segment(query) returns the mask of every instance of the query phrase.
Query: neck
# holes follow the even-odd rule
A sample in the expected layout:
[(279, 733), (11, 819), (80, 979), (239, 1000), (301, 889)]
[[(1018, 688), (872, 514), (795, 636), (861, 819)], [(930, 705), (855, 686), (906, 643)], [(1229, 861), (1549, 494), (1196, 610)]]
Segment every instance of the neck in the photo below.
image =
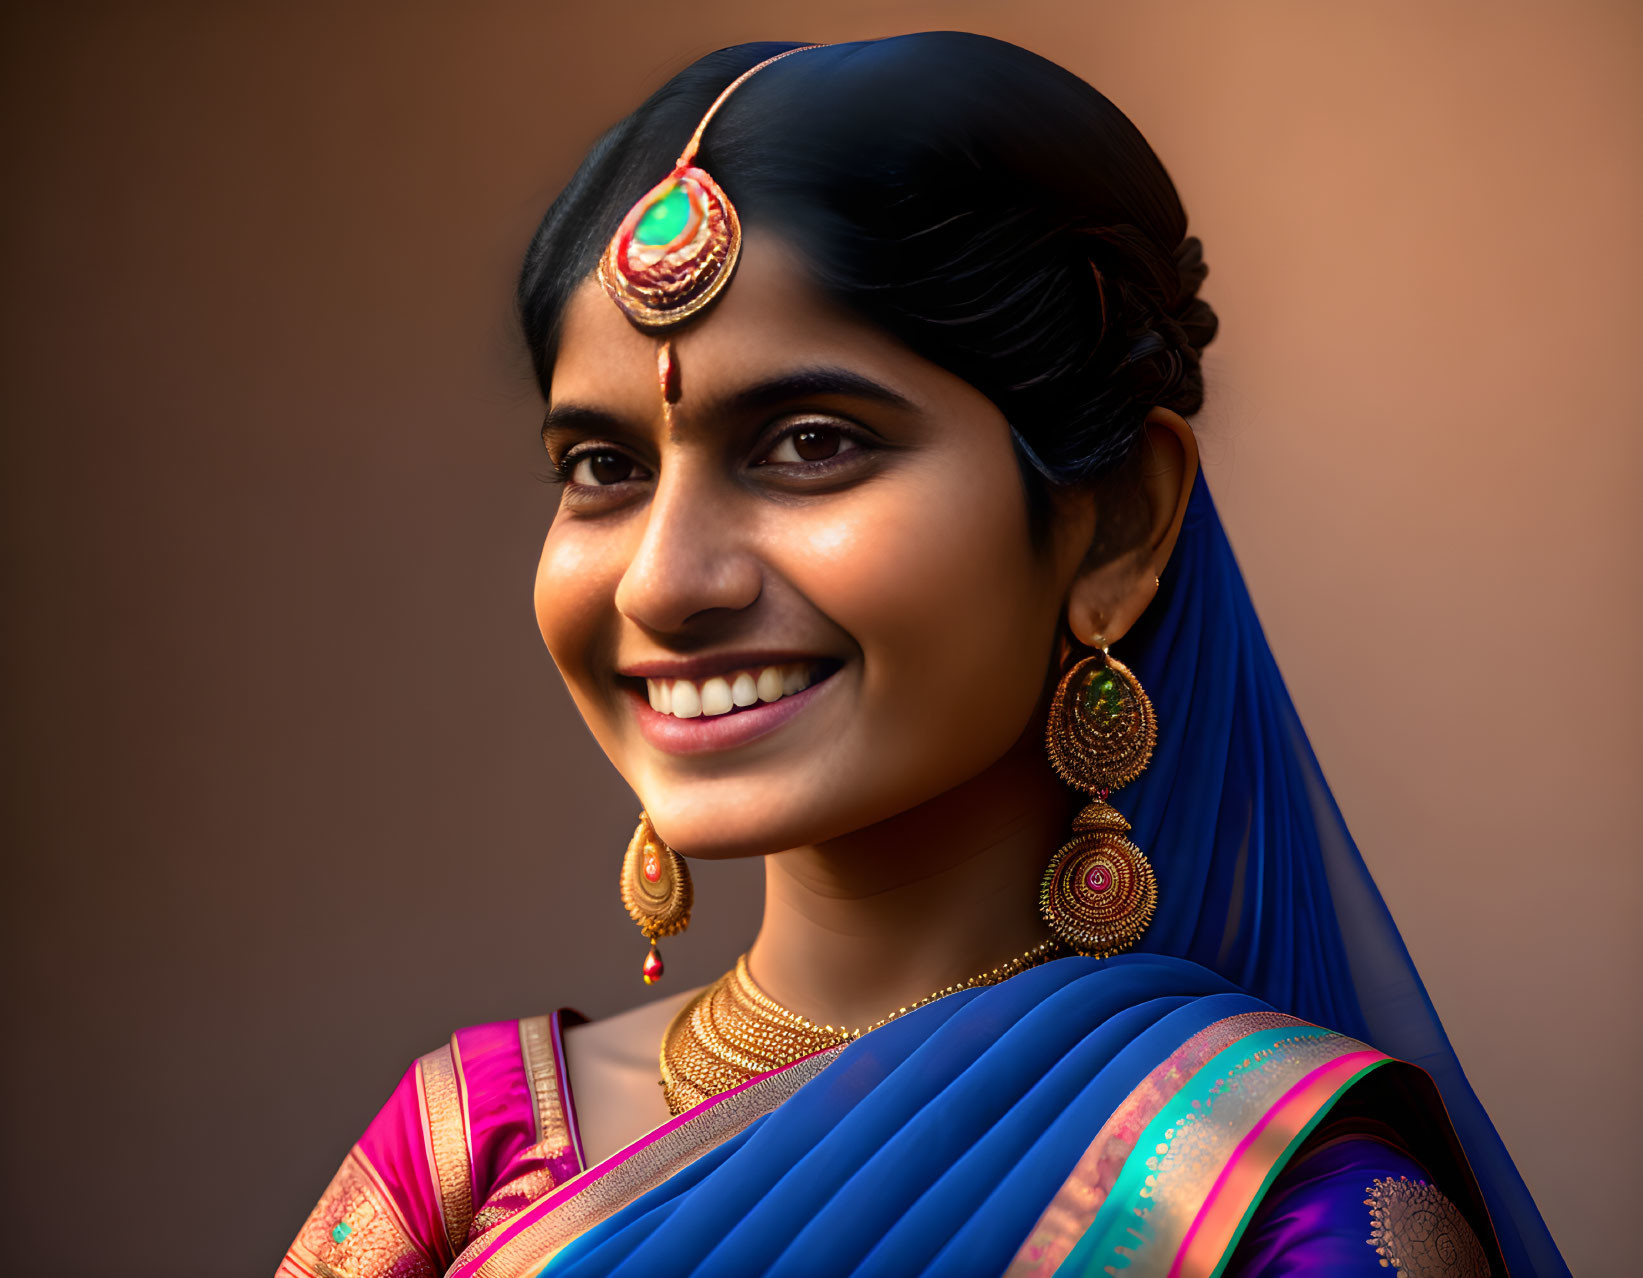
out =
[(817, 1022), (859, 1029), (939, 989), (978, 975), (1028, 950), (1049, 935), (1036, 907), (1038, 884), (1049, 857), (1066, 837), (1074, 798), (1051, 770), (1037, 741), (1026, 738), (981, 775), (913, 809), (838, 839), (766, 857), (766, 904), (760, 931), (748, 955), (752, 977), (776, 1002)]

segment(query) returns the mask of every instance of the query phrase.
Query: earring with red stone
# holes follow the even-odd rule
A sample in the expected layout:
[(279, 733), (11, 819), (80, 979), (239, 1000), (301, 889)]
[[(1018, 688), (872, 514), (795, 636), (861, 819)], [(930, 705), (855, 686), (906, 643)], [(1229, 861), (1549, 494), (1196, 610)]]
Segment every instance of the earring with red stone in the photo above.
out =
[(646, 814), (641, 812), (638, 825), (623, 857), (620, 887), (623, 906), (651, 944), (642, 968), (643, 981), (648, 985), (660, 980), (664, 969), (656, 940), (684, 931), (687, 926), (693, 901), (693, 889), (687, 865), (681, 856), (660, 839)]
[(1157, 905), (1157, 883), (1145, 854), (1125, 836), (1131, 824), (1106, 801), (1111, 791), (1135, 779), (1146, 768), (1157, 740), (1156, 716), (1149, 698), (1129, 668), (1110, 656), (1100, 635), (1091, 640), (1097, 651), (1074, 664), (1062, 678), (1053, 699), (1047, 729), (1047, 751), (1053, 766), (1067, 783), (1095, 797), (1073, 820), (1074, 838), (1058, 850), (1047, 866), (1040, 888), (1040, 911), (1052, 932), (1076, 952), (1103, 958), (1129, 948), (1144, 934)]

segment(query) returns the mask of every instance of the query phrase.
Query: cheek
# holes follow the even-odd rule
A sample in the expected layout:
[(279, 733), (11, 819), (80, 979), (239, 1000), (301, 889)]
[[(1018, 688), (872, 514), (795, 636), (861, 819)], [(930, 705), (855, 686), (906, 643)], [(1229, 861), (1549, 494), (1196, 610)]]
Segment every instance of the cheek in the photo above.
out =
[[(804, 540), (801, 588), (861, 649), (862, 729), (874, 754), (885, 758), (910, 748), (976, 754), (977, 760), (953, 761), (984, 766), (1010, 746), (1024, 727), (1040, 694), (1059, 604), (1047, 571), (1035, 556), (1028, 536), (1025, 496), (1015, 478), (1013, 457), (989, 467), (932, 465), (898, 480), (864, 487), (853, 510), (815, 526)], [(997, 482), (1000, 463), (1011, 482)]]
[(586, 712), (591, 698), (590, 674), (597, 652), (612, 645), (610, 604), (621, 568), (610, 547), (583, 536), (563, 523), (556, 523), (546, 536), (536, 573), (533, 595), (535, 612), (542, 638), (576, 701)]

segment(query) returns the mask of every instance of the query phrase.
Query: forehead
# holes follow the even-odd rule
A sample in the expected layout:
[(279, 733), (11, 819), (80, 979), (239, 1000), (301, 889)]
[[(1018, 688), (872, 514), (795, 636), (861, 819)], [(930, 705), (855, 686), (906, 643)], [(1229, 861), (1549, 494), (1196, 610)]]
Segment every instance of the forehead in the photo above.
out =
[(682, 374), (682, 411), (694, 400), (719, 397), (802, 363), (836, 363), (906, 390), (915, 401), (953, 378), (899, 344), (893, 337), (843, 308), (815, 286), (798, 255), (777, 236), (751, 228), (746, 235), (734, 278), (712, 307), (698, 318), (659, 335), (644, 334), (632, 326), (592, 275), (578, 286), (568, 305), (552, 379), (550, 403), (595, 404), (623, 416), (652, 417), (658, 409), (657, 350), (662, 338), (671, 340)]

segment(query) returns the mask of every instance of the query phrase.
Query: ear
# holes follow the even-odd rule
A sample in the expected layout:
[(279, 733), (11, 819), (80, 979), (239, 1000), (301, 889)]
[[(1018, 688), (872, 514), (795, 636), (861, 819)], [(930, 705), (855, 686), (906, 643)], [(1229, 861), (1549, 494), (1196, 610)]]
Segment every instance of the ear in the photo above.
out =
[(1133, 626), (1157, 593), (1158, 579), (1175, 546), (1199, 467), (1198, 447), (1192, 429), (1179, 414), (1157, 406), (1147, 414), (1136, 475), (1140, 485), (1137, 537), (1129, 537), (1127, 548), (1100, 562), (1087, 562), (1074, 579), (1068, 596), (1067, 618), (1070, 631), (1079, 641), (1094, 647), (1115, 642)]

